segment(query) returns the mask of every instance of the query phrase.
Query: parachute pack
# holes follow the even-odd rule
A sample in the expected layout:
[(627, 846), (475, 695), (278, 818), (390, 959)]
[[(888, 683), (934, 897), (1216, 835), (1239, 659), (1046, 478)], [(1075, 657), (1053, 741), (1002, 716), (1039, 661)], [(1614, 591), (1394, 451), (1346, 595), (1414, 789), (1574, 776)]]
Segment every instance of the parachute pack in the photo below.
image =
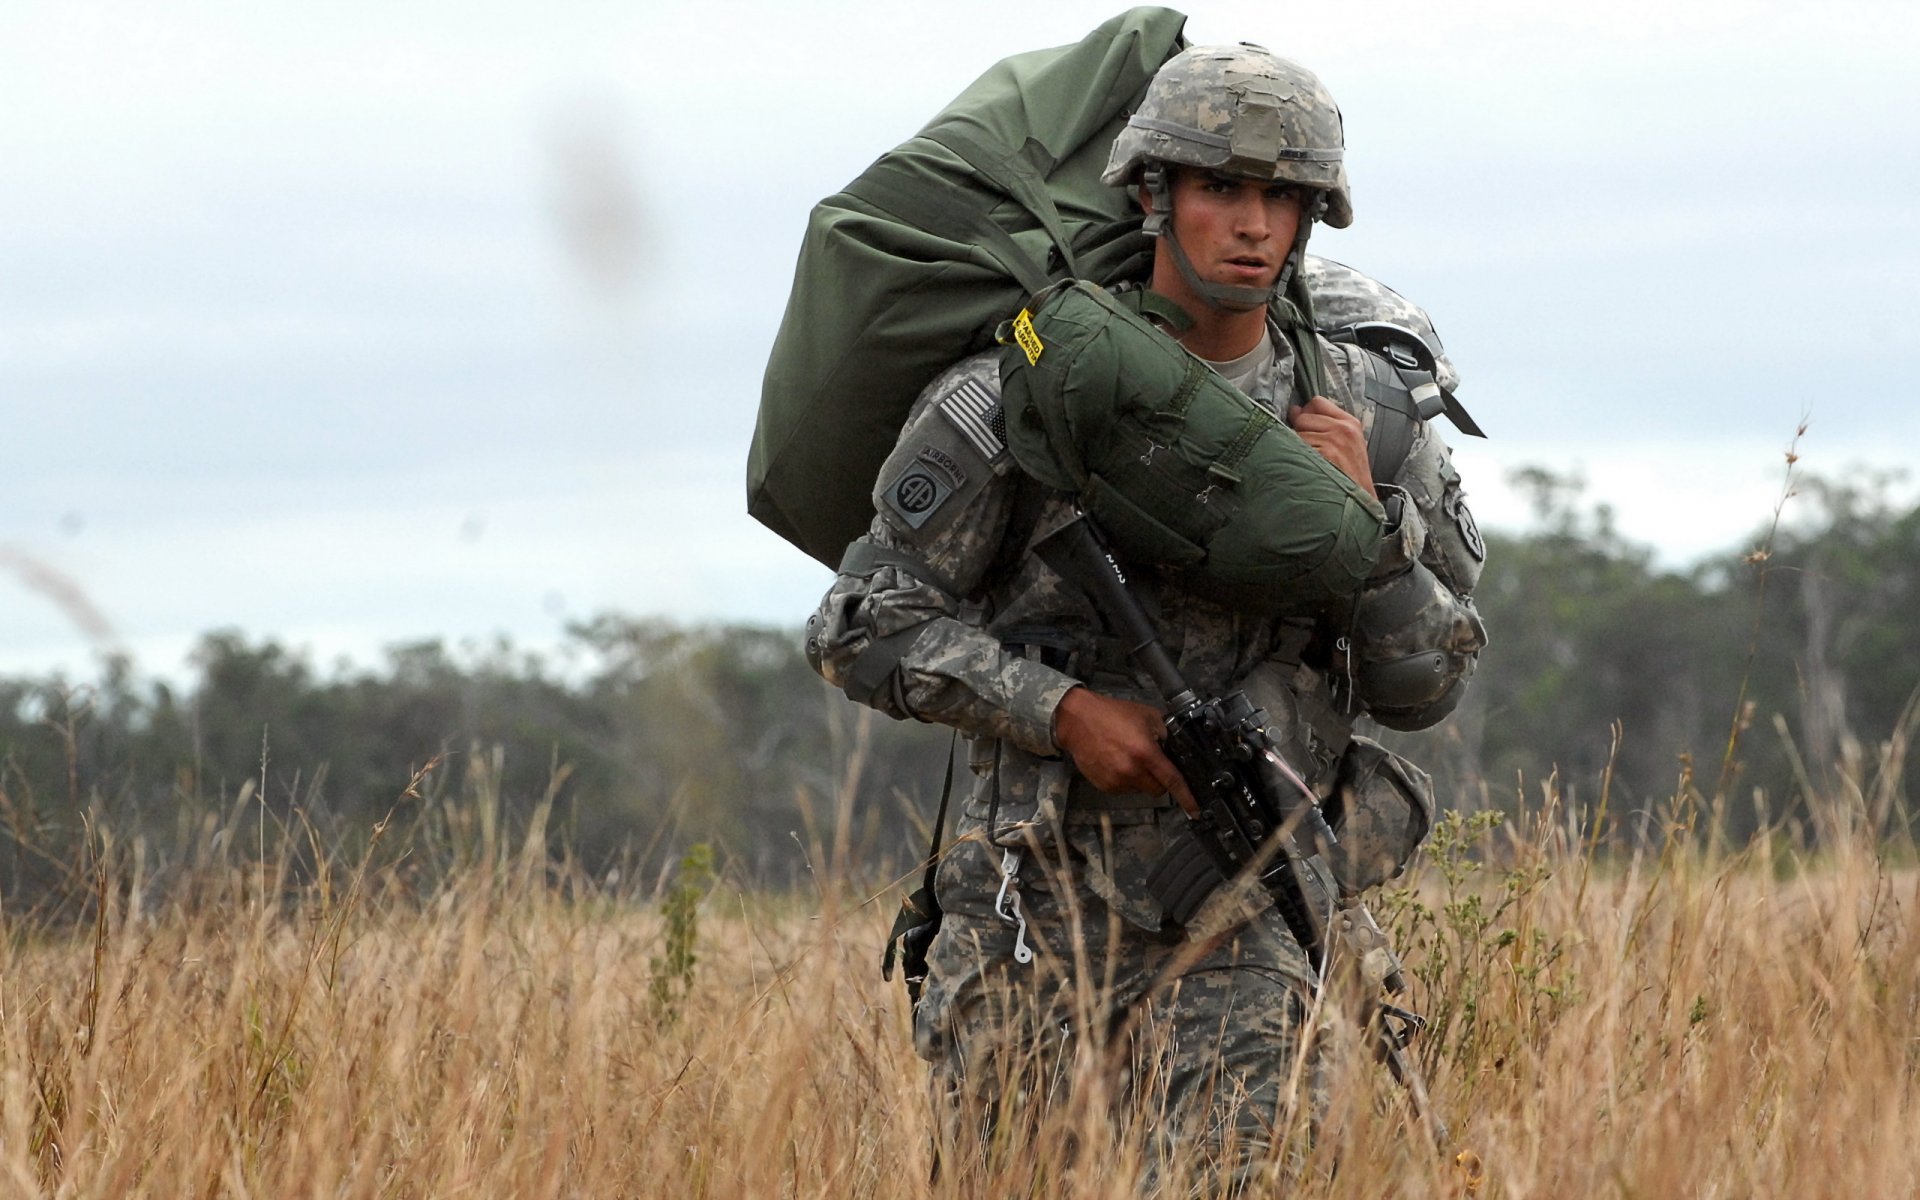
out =
[[(911, 139), (882, 156), (847, 187), (814, 207), (802, 243), (789, 301), (769, 358), (748, 463), (748, 513), (817, 560), (831, 567), (872, 520), (871, 487), (921, 389), (951, 363), (994, 344), (996, 330), (1055, 282), (1080, 279), (1106, 285), (1146, 277), (1154, 246), (1128, 193), (1099, 180), (1114, 139), (1162, 63), (1184, 48), (1184, 15), (1165, 8), (1136, 8), (1106, 22), (1076, 44), (1017, 55), (995, 64)], [(1295, 283), (1320, 329), (1380, 320), (1412, 328), (1431, 354), (1440, 350), (1423, 312), (1352, 269), (1308, 256)], [(1451, 368), (1442, 357), (1431, 368), (1449, 388)]]
[(1142, 317), (1139, 306), (1152, 295), (1136, 289), (1117, 295), (1083, 280), (1045, 292), (1017, 318), (1019, 352), (1008, 355), (1002, 398), (1009, 446), (1023, 470), (1051, 487), (1073, 493), (1125, 558), (1175, 572), (1191, 590), (1238, 608), (1274, 615), (1307, 615), (1357, 592), (1376, 566), (1382, 528), (1381, 507), (1266, 408), (1252, 400)]

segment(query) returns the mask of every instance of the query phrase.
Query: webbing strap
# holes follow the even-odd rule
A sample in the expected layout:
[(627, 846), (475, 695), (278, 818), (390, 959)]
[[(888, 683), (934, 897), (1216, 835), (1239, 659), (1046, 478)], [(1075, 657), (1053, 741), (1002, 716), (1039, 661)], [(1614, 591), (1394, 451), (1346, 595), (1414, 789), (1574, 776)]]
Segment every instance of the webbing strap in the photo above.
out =
[(1165, 410), (1183, 421), (1193, 399), (1212, 371), (1206, 362), (1190, 354), (1184, 376), (1178, 389)]
[(1369, 352), (1364, 365), (1369, 377), (1366, 393), (1375, 406), (1374, 420), (1368, 444), (1370, 472), (1375, 480), (1384, 482), (1396, 478), (1411, 450), (1420, 420), (1417, 410), (1409, 411), (1409, 402), (1404, 400), (1405, 393), (1391, 387), (1391, 381), (1383, 380), (1376, 384), (1371, 377), (1376, 372), (1394, 369)]
[(1296, 691), (1295, 698), (1300, 713), (1319, 742), (1326, 747), (1331, 760), (1337, 760), (1352, 742), (1353, 736), (1349, 720), (1334, 708), (1322, 689)]
[(1279, 299), (1274, 307), (1281, 317), (1282, 328), (1295, 352), (1294, 360), (1297, 392), (1300, 404), (1314, 396), (1327, 396), (1329, 381), (1317, 337), (1315, 319), (1310, 293), (1302, 280), (1297, 276), (1289, 282), (1287, 295)]
[(1044, 290), (1052, 281), (1042, 266), (982, 210), (956, 200), (953, 188), (930, 193), (909, 185), (894, 177), (900, 170), (884, 160), (845, 188), (845, 193), (875, 207), (901, 221), (947, 240), (979, 248), (1030, 293)]
[(1151, 316), (1164, 322), (1174, 330), (1176, 334), (1183, 333), (1192, 328), (1194, 320), (1190, 313), (1176, 302), (1145, 287), (1135, 287), (1123, 292), (1117, 290), (1114, 294), (1116, 299), (1139, 312), (1142, 316)]
[(1209, 473), (1230, 483), (1237, 483), (1239, 479), (1236, 469), (1258, 440), (1278, 420), (1258, 405), (1250, 405), (1247, 421), (1233, 440), (1209, 469)]
[(863, 700), (876, 695), (889, 681), (903, 658), (926, 630), (928, 624), (922, 623), (873, 640), (854, 659), (847, 671), (846, 691), (856, 699)]
[(957, 601), (958, 591), (946, 576), (919, 557), (902, 551), (879, 546), (864, 537), (849, 543), (837, 568), (837, 574), (856, 577), (867, 576), (883, 566), (891, 566), (905, 571), (921, 582), (930, 584)]
[(959, 130), (948, 128), (924, 133), (927, 138), (949, 149), (1026, 210), (1048, 234), (1058, 251), (1069, 277), (1079, 278), (1081, 274), (1058, 209), (1040, 177), (1023, 158), (1000, 154)]
[(1185, 425), (1187, 411), (1204, 382), (1214, 372), (1205, 362), (1189, 353), (1185, 373), (1180, 384), (1166, 405), (1148, 411), (1143, 418), (1151, 431), (1150, 436), (1168, 441), (1179, 436)]

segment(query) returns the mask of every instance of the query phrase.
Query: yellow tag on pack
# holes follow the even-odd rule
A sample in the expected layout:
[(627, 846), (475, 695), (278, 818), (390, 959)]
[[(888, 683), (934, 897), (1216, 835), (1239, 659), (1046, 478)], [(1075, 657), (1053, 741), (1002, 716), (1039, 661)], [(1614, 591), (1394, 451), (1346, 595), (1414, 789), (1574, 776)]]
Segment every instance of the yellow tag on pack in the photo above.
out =
[(1024, 307), (1013, 321), (1013, 331), (1015, 340), (1024, 352), (1030, 365), (1036, 365), (1044, 350), (1044, 346), (1033, 325), (1030, 312)]

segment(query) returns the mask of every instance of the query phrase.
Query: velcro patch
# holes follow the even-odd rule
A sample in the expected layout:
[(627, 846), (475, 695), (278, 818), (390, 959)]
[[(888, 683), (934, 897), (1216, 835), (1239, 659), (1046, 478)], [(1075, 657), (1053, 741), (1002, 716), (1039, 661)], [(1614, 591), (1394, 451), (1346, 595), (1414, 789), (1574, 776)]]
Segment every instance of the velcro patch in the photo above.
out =
[(935, 445), (925, 445), (918, 451), (918, 459), (923, 463), (939, 468), (947, 477), (947, 481), (955, 489), (965, 486), (967, 475), (960, 463), (950, 454)]
[(882, 499), (908, 527), (916, 530), (922, 527), (955, 492), (955, 487), (937, 469), (917, 460), (882, 490)]
[(1477, 561), (1484, 562), (1486, 557), (1486, 546), (1476, 522), (1466, 504), (1462, 501), (1457, 502), (1453, 516), (1458, 530), (1467, 549)]
[(979, 382), (969, 379), (960, 384), (938, 403), (938, 407), (947, 420), (964, 435), (979, 453), (990, 462), (996, 461), (1007, 449), (1005, 415), (998, 399)]

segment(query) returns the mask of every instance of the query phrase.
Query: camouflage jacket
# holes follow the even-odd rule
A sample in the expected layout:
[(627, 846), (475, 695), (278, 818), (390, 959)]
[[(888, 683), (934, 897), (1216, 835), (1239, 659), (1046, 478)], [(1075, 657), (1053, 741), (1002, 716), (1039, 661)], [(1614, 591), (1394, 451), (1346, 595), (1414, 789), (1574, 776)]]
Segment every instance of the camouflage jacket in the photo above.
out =
[[(1063, 832), (1087, 860), (1091, 884), (1131, 921), (1153, 930), (1161, 917), (1143, 882), (1170, 807), (1159, 797), (1110, 797), (1097, 792), (1062, 759), (1051, 729), (1056, 706), (1074, 685), (1159, 706), (1162, 698), (1140, 678), (1081, 592), (1042, 563), (1031, 547), (1072, 515), (1069, 499), (1024, 477), (1006, 447), (999, 409), (999, 351), (988, 351), (957, 363), (922, 392), (876, 484), (876, 515), (868, 534), (853, 544), (807, 633), (809, 658), (828, 681), (890, 716), (942, 723), (969, 735), (976, 784), (963, 810), (961, 833), (982, 829), (996, 843), (1013, 834), (1048, 845)], [(1457, 700), (1486, 638), (1470, 597), (1484, 554), (1444, 443), (1424, 424), (1396, 477), (1376, 483), (1392, 515), (1377, 572), (1344, 620), (1279, 619), (1228, 609), (1136, 569), (1134, 585), (1186, 680), (1205, 693), (1245, 688), (1270, 715), (1278, 742), (1323, 794), (1329, 794), (1378, 664), (1414, 660), (1414, 685), (1395, 675), (1388, 709), (1408, 728), (1440, 719)], [(1350, 803), (1350, 821), (1389, 826), (1386, 878), (1409, 856), (1431, 820), (1431, 789), (1418, 769), (1394, 759), (1388, 771), (1408, 810), (1369, 815)], [(1322, 342), (1333, 400), (1373, 427), (1357, 348)], [(1283, 412), (1291, 399), (1291, 351), (1281, 338), (1260, 399)]]

